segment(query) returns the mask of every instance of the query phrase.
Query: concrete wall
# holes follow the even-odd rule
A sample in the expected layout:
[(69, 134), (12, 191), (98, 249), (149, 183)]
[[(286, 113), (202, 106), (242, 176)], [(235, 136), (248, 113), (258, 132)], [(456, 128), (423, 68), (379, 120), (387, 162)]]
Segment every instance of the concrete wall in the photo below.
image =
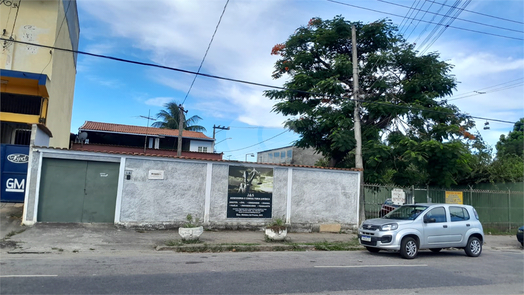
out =
[[(33, 224), (36, 219), (36, 210), (38, 204), (39, 176), (42, 159), (48, 157), (80, 160), (121, 162), (115, 218), (115, 224), (126, 226), (172, 227), (182, 225), (188, 213), (199, 219), (209, 228), (224, 229), (260, 229), (270, 220), (266, 218), (227, 218), (229, 166), (245, 166), (251, 168), (273, 168), (272, 218), (284, 218), (293, 231), (316, 231), (321, 224), (340, 223), (343, 229), (353, 229), (358, 223), (358, 211), (359, 173), (353, 171), (277, 166), (230, 161), (232, 162), (121, 155), (41, 148), (35, 148), (30, 161), (26, 199), (26, 209), (23, 219), (24, 224)], [(150, 171), (163, 171), (163, 178), (151, 177)]]

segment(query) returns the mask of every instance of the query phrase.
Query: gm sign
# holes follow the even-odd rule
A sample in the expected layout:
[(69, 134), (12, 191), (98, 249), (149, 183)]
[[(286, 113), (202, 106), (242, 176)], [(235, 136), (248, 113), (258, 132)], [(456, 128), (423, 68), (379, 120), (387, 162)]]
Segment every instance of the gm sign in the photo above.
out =
[(6, 187), (5, 191), (8, 192), (18, 192), (23, 193), (25, 188), (25, 179), (21, 179), (20, 183), (19, 180), (15, 178), (8, 178), (6, 182)]

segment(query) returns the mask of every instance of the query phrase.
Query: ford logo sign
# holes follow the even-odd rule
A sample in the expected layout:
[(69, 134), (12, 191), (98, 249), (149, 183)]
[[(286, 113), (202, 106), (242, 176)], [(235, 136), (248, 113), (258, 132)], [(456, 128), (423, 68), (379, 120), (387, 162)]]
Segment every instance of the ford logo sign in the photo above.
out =
[(27, 163), (28, 161), (28, 155), (22, 154), (11, 154), (7, 156), (7, 160), (11, 162), (16, 164), (20, 164)]

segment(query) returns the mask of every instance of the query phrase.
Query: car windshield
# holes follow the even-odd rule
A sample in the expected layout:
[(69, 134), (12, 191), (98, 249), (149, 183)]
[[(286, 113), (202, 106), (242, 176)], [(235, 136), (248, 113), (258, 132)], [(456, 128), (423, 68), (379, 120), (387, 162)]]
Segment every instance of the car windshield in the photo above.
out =
[(382, 217), (383, 218), (387, 219), (408, 220), (413, 220), (417, 218), (420, 214), (428, 208), (427, 206), (417, 205), (404, 205), (394, 210)]

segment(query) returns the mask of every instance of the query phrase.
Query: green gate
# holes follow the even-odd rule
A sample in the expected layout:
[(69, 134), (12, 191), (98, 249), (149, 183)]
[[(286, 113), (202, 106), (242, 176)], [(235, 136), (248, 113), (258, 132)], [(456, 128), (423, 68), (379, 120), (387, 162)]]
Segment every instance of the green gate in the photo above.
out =
[(99, 162), (44, 158), (42, 165), (37, 221), (44, 222), (102, 223), (113, 223), (116, 203), (119, 168), (119, 163)]

